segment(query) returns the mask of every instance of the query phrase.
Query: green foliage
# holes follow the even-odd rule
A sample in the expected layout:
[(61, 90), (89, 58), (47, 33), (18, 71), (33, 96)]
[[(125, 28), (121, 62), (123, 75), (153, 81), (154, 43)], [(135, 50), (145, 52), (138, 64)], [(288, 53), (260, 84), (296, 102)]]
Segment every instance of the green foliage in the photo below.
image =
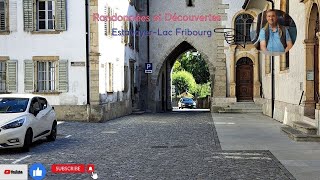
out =
[(197, 84), (196, 88), (195, 95), (200, 98), (205, 97), (208, 95), (210, 96), (211, 94), (211, 84), (209, 81), (208, 83), (202, 84)]
[(178, 61), (176, 61), (173, 67), (173, 73), (180, 71), (181, 71), (185, 70), (181, 67), (181, 63)]
[(207, 63), (205, 61), (201, 56), (199, 53), (199, 55), (195, 55), (190, 51), (188, 51), (180, 56), (175, 63), (173, 68), (173, 72), (181, 71), (184, 70), (190, 72), (193, 76), (197, 84), (202, 84), (206, 83), (210, 81), (210, 75)]
[(188, 90), (189, 93), (194, 93), (196, 91), (196, 87), (197, 85), (194, 78), (193, 78), (192, 74), (186, 71), (179, 71), (172, 74), (172, 84), (176, 86), (175, 87), (178, 95)]

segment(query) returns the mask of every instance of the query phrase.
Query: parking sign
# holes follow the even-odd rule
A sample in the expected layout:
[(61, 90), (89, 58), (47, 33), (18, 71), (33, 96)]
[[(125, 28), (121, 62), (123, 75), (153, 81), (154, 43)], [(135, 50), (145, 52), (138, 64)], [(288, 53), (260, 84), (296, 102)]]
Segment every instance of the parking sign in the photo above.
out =
[(152, 73), (152, 63), (145, 63), (145, 73)]

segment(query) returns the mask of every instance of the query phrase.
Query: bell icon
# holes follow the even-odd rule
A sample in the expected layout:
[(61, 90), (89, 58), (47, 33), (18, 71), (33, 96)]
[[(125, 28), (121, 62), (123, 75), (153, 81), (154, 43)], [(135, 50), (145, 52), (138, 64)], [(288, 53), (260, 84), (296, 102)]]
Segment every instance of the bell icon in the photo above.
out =
[(88, 170), (88, 171), (92, 171), (93, 170), (91, 166), (90, 166)]

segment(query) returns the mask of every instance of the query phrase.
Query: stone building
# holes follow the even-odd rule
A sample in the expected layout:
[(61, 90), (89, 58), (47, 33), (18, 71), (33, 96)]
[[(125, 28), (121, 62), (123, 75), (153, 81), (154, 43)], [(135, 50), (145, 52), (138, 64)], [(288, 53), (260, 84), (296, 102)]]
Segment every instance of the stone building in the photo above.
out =
[(131, 113), (133, 105), (137, 104), (138, 98), (132, 94), (137, 84), (137, 65), (138, 61), (139, 37), (122, 36), (114, 37), (110, 35), (112, 28), (140, 28), (137, 24), (128, 22), (114, 21), (107, 22), (94, 20), (92, 16), (95, 13), (112, 15), (116, 13), (124, 15), (134, 15), (143, 7), (140, 1), (85, 0), (80, 3), (76, 0), (0, 0), (0, 71), (1, 75), (0, 84), (0, 93), (31, 93), (44, 95), (55, 108), (59, 120), (65, 120), (98, 121), (106, 119), (110, 119)]
[[(275, 8), (287, 13), (291, 16), (295, 23), (297, 28), (297, 36), (294, 45), (289, 53), (279, 56), (274, 56), (273, 61), (270, 56), (265, 55), (255, 49), (250, 38), (246, 39), (246, 44), (244, 48), (238, 45), (227, 45), (229, 49), (226, 51), (227, 57), (228, 77), (227, 93), (229, 97), (234, 98), (238, 101), (242, 99), (237, 92), (237, 88), (241, 87), (241, 84), (237, 83), (237, 77), (241, 71), (239, 68), (243, 62), (249, 64), (253, 73), (249, 76), (253, 83), (250, 85), (253, 90), (250, 97), (256, 104), (262, 104), (263, 109), (263, 113), (285, 124), (292, 126), (296, 122), (302, 122), (318, 128), (319, 122), (318, 110), (319, 94), (319, 40), (318, 36), (319, 28), (319, 1), (306, 0), (302, 1), (276, 0), (274, 2)], [(237, 4), (229, 0), (224, 0), (224, 3), (230, 4), (230, 9), (228, 14), (227, 27), (231, 27), (247, 33), (247, 37), (250, 37), (250, 32), (240, 28), (239, 22), (241, 21), (243, 25), (249, 27), (252, 22), (257, 22), (258, 15), (265, 10), (273, 8), (271, 3), (266, 1), (259, 1), (247, 0)], [(239, 40), (244, 41), (240, 37), (236, 37), (235, 41)], [(272, 67), (272, 61), (275, 63)]]

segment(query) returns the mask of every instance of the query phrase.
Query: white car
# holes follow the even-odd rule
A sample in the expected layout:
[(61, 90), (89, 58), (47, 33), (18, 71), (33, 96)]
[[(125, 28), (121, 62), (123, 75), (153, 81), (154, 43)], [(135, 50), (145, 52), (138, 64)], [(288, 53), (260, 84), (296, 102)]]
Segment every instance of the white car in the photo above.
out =
[(24, 151), (29, 151), (29, 148), (32, 143), (44, 137), (46, 137), (48, 141), (55, 141), (57, 133), (57, 124), (56, 115), (53, 107), (49, 105), (45, 97), (40, 96), (31, 94), (4, 94), (0, 96), (0, 148), (20, 148)]

